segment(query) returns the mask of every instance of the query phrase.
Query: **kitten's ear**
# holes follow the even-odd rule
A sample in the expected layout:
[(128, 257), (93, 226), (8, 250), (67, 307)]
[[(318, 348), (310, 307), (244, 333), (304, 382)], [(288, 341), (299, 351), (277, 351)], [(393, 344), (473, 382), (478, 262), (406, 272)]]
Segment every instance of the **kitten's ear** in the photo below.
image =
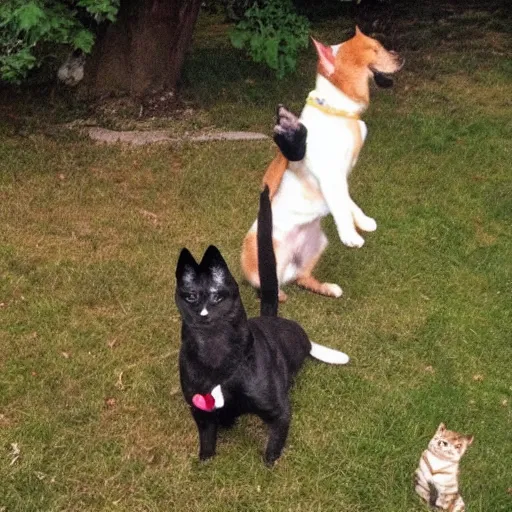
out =
[(233, 279), (226, 263), (219, 250), (214, 245), (210, 245), (205, 252), (200, 264), (201, 270), (212, 274), (214, 280), (218, 282), (218, 284), (223, 284)]
[(192, 255), (188, 249), (183, 248), (181, 252), (177, 263), (176, 272), (176, 278), (179, 283), (183, 281), (193, 281), (196, 277), (199, 266)]
[(227, 265), (219, 250), (214, 245), (210, 245), (205, 252), (201, 261), (200, 265), (204, 268), (210, 268), (213, 266), (218, 266), (227, 267)]
[(472, 435), (469, 435), (465, 436), (465, 437), (467, 444), (467, 446), (471, 445), (474, 439), (474, 436)]
[(439, 434), (444, 433), (446, 431), (446, 427), (444, 423), (440, 423), (440, 424), (437, 429), (436, 433)]

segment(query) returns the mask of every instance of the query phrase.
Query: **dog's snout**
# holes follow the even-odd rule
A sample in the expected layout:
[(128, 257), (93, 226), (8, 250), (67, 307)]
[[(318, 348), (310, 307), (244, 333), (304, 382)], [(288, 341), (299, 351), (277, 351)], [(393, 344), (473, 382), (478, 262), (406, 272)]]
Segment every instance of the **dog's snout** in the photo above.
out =
[(405, 63), (405, 58), (401, 56), (398, 52), (394, 51), (390, 51), (391, 56), (392, 55), (400, 69), (402, 68)]

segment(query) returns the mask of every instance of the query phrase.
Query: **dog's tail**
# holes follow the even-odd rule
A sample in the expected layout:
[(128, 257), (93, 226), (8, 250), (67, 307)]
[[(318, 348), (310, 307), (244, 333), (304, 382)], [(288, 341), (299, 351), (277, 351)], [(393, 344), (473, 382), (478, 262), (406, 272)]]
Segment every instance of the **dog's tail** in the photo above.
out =
[(277, 316), (278, 310), (278, 294), (279, 290), (278, 283), (276, 261), (273, 245), (272, 234), (272, 212), (268, 185), (261, 193), (260, 197), (259, 210), (257, 224), (258, 269), (260, 281), (261, 302), (260, 311), (260, 316)]
[(315, 358), (326, 363), (335, 364), (345, 364), (349, 362), (349, 356), (343, 352), (329, 348), (319, 344), (310, 341), (311, 344), (310, 355)]

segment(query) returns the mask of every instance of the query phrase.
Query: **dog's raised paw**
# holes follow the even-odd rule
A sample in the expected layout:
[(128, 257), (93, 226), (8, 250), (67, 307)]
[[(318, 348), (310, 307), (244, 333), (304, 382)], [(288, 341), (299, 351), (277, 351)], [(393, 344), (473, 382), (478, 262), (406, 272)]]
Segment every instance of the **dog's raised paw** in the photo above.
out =
[(372, 218), (364, 216), (366, 217), (358, 219), (356, 223), (359, 228), (363, 231), (368, 232), (372, 232), (376, 230), (377, 229), (377, 225), (376, 221)]
[(352, 247), (359, 248), (363, 246), (364, 244), (364, 240), (355, 230), (353, 233), (343, 234), (345, 235), (341, 236), (341, 240), (344, 245), (348, 247)]
[(283, 105), (279, 105), (277, 109), (277, 117), (273, 135), (274, 140), (284, 156), (291, 161), (299, 161), (303, 159), (305, 154), (306, 149), (307, 129), (294, 114), (286, 109)]

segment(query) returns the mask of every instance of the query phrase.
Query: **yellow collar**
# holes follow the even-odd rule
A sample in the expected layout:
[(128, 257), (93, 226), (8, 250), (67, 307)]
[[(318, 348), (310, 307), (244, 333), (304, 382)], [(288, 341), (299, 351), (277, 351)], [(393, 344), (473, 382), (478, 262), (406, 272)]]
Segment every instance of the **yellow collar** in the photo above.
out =
[(337, 109), (326, 104), (324, 100), (312, 95), (309, 95), (306, 100), (306, 104), (316, 108), (325, 113), (331, 115), (341, 117), (345, 117), (350, 119), (359, 120), (360, 118), (358, 113), (349, 112), (342, 110)]

